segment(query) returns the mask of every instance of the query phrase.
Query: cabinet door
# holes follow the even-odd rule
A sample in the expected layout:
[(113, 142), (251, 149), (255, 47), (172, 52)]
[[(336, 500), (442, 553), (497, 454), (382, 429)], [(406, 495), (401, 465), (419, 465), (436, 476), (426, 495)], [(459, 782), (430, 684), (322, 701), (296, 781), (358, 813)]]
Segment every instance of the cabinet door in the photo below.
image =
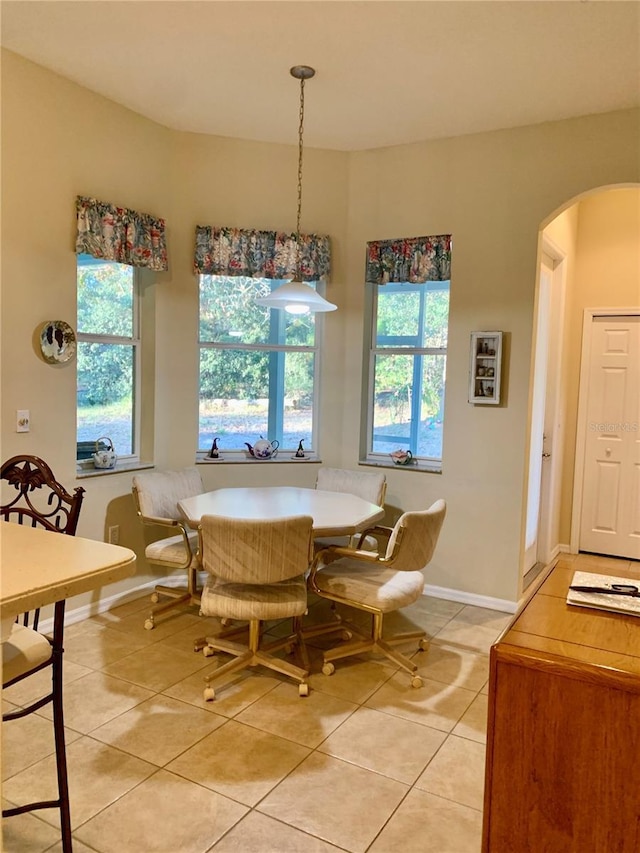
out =
[(635, 853), (640, 849), (640, 771), (637, 763), (640, 752), (640, 727), (629, 723), (640, 718), (640, 693), (594, 679), (577, 677), (562, 661), (544, 662), (524, 655), (520, 664), (514, 658), (513, 649), (500, 661), (500, 651), (492, 661), (483, 842), (483, 853), (504, 853), (517, 848), (518, 853), (584, 853), (588, 851)]

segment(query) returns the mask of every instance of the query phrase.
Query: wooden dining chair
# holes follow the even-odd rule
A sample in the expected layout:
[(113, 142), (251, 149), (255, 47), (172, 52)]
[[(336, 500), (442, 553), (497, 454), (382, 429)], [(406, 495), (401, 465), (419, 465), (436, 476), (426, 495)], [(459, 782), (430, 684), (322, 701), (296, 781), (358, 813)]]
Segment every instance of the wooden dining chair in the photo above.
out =
[[(2, 714), (3, 722), (19, 719), (36, 712), (48, 704), (52, 704), (58, 793), (55, 800), (38, 801), (3, 809), (3, 818), (41, 809), (59, 808), (63, 853), (71, 853), (72, 845), (63, 710), (63, 640), (65, 599), (55, 603), (52, 635), (45, 635), (38, 630), (40, 610), (25, 614), (12, 625), (8, 637), (2, 642), (3, 672), (3, 690), (47, 668), (51, 668), (52, 683), (51, 692), (18, 710)], [(55, 533), (75, 535), (85, 490), (77, 486), (72, 495), (57, 481), (47, 463), (34, 455), (13, 456), (3, 464), (0, 477), (8, 483), (8, 501), (0, 507), (0, 517), (5, 521), (41, 528)], [(16, 490), (15, 496), (11, 496), (11, 486)]]

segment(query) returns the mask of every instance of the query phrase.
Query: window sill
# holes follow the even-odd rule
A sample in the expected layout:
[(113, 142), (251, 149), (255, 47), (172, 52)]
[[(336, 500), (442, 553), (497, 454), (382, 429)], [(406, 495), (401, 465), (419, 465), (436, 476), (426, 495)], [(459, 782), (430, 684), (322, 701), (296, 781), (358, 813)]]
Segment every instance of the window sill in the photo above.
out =
[(152, 468), (154, 467), (154, 463), (135, 460), (117, 462), (115, 467), (107, 469), (101, 469), (95, 468), (91, 460), (88, 460), (77, 463), (77, 479), (82, 479), (96, 477)]
[(312, 453), (307, 455), (303, 458), (295, 456), (295, 451), (288, 451), (278, 452), (274, 458), (264, 459), (258, 459), (250, 457), (243, 451), (238, 452), (231, 452), (221, 453), (217, 459), (213, 459), (207, 456), (204, 452), (198, 453), (195, 460), (196, 464), (213, 465), (236, 464), (261, 465), (268, 464), (297, 463), (319, 463), (322, 461), (317, 455)]
[(432, 461), (428, 462), (424, 461), (414, 460), (409, 464), (401, 465), (396, 464), (389, 460), (375, 458), (371, 459), (360, 460), (358, 464), (362, 466), (409, 471), (438, 474), (442, 474), (442, 463), (439, 461)]

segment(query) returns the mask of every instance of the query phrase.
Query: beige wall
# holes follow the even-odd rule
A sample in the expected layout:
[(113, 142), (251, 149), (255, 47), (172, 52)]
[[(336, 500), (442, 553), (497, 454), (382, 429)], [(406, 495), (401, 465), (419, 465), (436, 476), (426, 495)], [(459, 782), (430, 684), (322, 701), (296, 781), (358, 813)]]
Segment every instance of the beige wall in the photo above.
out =
[[(327, 295), (340, 309), (325, 318), (323, 349), (323, 391), (320, 439), (324, 464), (356, 467), (360, 412), (364, 252), (367, 239), (451, 232), (454, 240), (444, 462), (442, 475), (389, 470), (388, 502), (401, 509), (421, 508), (440, 495), (449, 501), (449, 515), (427, 581), (444, 588), (514, 601), (518, 597), (522, 499), (527, 422), (529, 366), (538, 233), (541, 222), (566, 201), (594, 187), (638, 180), (638, 113), (629, 111), (519, 129), (354, 154), (305, 149), (303, 229), (331, 234), (336, 268)], [(36, 452), (49, 460), (61, 481), (74, 486), (75, 374), (73, 364), (50, 367), (38, 357), (33, 334), (45, 319), (75, 320), (74, 198), (78, 194), (92, 195), (167, 218), (171, 272), (153, 277), (144, 288), (151, 318), (155, 316), (156, 352), (154, 372), (144, 384), (154, 389), (155, 463), (160, 469), (193, 463), (197, 426), (197, 284), (190, 267), (195, 223), (274, 228), (294, 227), (296, 148), (172, 132), (17, 57), (2, 54), (2, 458), (17, 452)], [(101, 539), (107, 524), (121, 524), (121, 542), (142, 552), (143, 541), (130, 504), (131, 476), (123, 473), (81, 481), (88, 491), (78, 533)], [(469, 332), (487, 327), (505, 330), (504, 403), (499, 407), (472, 407), (467, 402)], [(206, 486), (258, 483), (314, 483), (316, 465), (203, 468)], [(15, 409), (30, 408), (33, 430), (25, 436), (14, 433)], [(141, 559), (135, 584), (153, 575)]]
[[(170, 272), (158, 274), (143, 273), (143, 311), (156, 341), (156, 353), (143, 378), (145, 404), (153, 406), (151, 442), (157, 467), (163, 469), (193, 464), (197, 442), (198, 292), (192, 265), (196, 223), (294, 230), (297, 198), (297, 148), (172, 132), (4, 50), (2, 54), (2, 401), (0, 450), (3, 460), (20, 451), (43, 456), (67, 488), (80, 484), (87, 489), (78, 534), (102, 539), (109, 524), (120, 524), (120, 542), (139, 553), (137, 577), (114, 588), (123, 589), (145, 582), (161, 573), (145, 563), (143, 530), (135, 518), (131, 496), (131, 474), (119, 473), (77, 481), (75, 461), (75, 362), (52, 366), (40, 359), (36, 333), (46, 319), (63, 319), (75, 326), (75, 196), (82, 193), (164, 217), (167, 221)], [(326, 295), (339, 302), (346, 285), (344, 274), (348, 156), (339, 152), (306, 150), (302, 229), (331, 235), (335, 270)], [(342, 324), (339, 311), (326, 323), (322, 359), (328, 381), (324, 383), (320, 426), (328, 460), (340, 450), (331, 410), (338, 408), (344, 392)], [(258, 470), (250, 465), (202, 470), (206, 486), (280, 482), (313, 486), (317, 466), (278, 466)], [(15, 433), (15, 409), (30, 409), (32, 430), (27, 435)]]
[[(37, 332), (45, 320), (62, 319), (76, 326), (75, 261), (75, 199), (78, 194), (91, 195), (161, 216), (166, 215), (172, 188), (161, 178), (171, 170), (172, 134), (164, 128), (9, 53), (2, 52), (2, 370), (1, 451), (3, 460), (20, 451), (43, 456), (67, 488), (77, 486), (74, 455), (76, 390), (75, 361), (51, 366), (40, 359)], [(87, 492), (78, 530), (80, 535), (102, 539), (107, 524), (121, 523), (121, 541), (141, 547), (141, 535), (131, 513), (130, 487), (130, 477), (115, 475), (83, 482)], [(153, 298), (154, 287), (171, 288), (170, 274), (146, 275), (145, 302)], [(15, 434), (15, 409), (30, 409), (32, 430), (27, 434)]]
[[(519, 593), (526, 468), (531, 344), (539, 230), (542, 223), (572, 199), (593, 188), (639, 180), (638, 113), (622, 112), (528, 127), (354, 154), (351, 162), (349, 194), (348, 270), (350, 285), (346, 310), (349, 385), (354, 385), (359, 375), (357, 330), (363, 303), (363, 248), (367, 240), (444, 232), (453, 234), (452, 285), (442, 475), (390, 470), (387, 500), (408, 509), (423, 506), (440, 495), (448, 501), (448, 515), (434, 560), (426, 573), (429, 583), (488, 596), (516, 600)], [(504, 402), (500, 407), (471, 406), (467, 401), (469, 336), (472, 330), (501, 329), (506, 333), (503, 380)], [(347, 396), (344, 411), (344, 462), (356, 458), (360, 402)]]

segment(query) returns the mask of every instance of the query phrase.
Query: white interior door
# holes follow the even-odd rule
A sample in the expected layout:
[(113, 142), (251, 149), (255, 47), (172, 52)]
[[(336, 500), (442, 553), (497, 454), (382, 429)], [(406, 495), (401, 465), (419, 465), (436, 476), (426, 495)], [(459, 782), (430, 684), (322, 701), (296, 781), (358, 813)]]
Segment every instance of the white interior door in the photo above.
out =
[(640, 560), (640, 315), (630, 316), (594, 316), (591, 326), (588, 358), (586, 416), (581, 428), (584, 432), (584, 459), (579, 539), (579, 550)]

